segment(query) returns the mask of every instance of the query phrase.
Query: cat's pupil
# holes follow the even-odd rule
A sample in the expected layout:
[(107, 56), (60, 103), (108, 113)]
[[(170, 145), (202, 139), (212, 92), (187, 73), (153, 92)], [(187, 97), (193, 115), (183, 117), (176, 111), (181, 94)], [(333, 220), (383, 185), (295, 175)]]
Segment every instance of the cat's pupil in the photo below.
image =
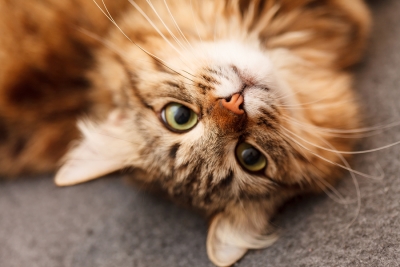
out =
[(256, 164), (259, 161), (261, 153), (257, 150), (251, 147), (246, 149), (241, 153), (242, 158), (244, 163), (251, 166), (252, 165)]
[(189, 120), (191, 116), (191, 110), (188, 108), (184, 106), (180, 106), (176, 111), (174, 117), (175, 122), (178, 124), (183, 125), (181, 124), (186, 124)]

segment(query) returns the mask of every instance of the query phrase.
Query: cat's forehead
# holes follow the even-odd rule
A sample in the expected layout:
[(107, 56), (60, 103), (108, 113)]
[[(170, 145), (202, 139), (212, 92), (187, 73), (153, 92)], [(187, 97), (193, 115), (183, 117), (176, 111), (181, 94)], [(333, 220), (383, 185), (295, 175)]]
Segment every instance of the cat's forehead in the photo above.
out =
[[(184, 84), (190, 83), (204, 90), (211, 91), (214, 96), (218, 98), (226, 98), (239, 91), (245, 86), (259, 86), (275, 88), (276, 84), (272, 62), (265, 52), (261, 51), (257, 44), (243, 44), (236, 41), (222, 41), (210, 43), (202, 43), (187, 51), (180, 56), (170, 56), (166, 62), (171, 66), (176, 66), (177, 72), (171, 73), (170, 80), (179, 80)], [(196, 91), (191, 93), (197, 93)]]
[(245, 72), (251, 73), (255, 78), (262, 79), (264, 76), (272, 71), (272, 64), (266, 54), (260, 50), (257, 43), (253, 44), (252, 43), (246, 44), (232, 40), (230, 41), (224, 41), (209, 43), (202, 43), (198, 48), (202, 53), (200, 58), (207, 64), (221, 66), (235, 66)]
[(243, 79), (247, 82), (255, 84), (258, 83), (269, 83), (273, 71), (272, 64), (266, 53), (261, 51), (257, 44), (245, 44), (235, 41), (221, 41), (214, 43), (202, 43), (197, 49), (202, 52), (199, 57), (199, 61), (203, 69), (214, 69), (219, 70), (218, 75), (220, 78), (224, 78), (232, 82), (239, 81), (238, 78)]

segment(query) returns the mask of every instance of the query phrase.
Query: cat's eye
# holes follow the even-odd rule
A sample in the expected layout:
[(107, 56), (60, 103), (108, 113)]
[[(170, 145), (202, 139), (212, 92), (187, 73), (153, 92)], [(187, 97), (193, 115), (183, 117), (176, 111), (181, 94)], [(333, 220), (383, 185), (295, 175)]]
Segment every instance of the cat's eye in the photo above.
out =
[(187, 107), (181, 104), (177, 103), (170, 103), (162, 110), (161, 115), (162, 119), (167, 126), (169, 128), (174, 131), (183, 132), (191, 129), (197, 124), (198, 120), (198, 116), (194, 111)]
[(267, 160), (266, 158), (261, 152), (251, 145), (247, 143), (243, 142), (236, 147), (236, 155), (238, 160), (243, 167), (249, 171), (254, 172), (260, 171), (266, 167), (267, 165)]

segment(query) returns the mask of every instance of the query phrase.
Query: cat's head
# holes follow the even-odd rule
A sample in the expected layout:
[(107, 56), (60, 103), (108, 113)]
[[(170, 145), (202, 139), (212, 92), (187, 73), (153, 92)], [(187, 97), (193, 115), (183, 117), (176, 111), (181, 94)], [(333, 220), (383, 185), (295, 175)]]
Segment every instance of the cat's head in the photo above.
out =
[[(167, 44), (160, 36), (141, 32), (150, 39), (139, 41), (140, 49), (132, 45), (123, 56), (103, 51), (98, 56), (99, 69), (92, 75), (97, 87), (106, 86), (112, 93), (116, 107), (104, 121), (82, 120), (79, 124), (84, 138), (72, 148), (56, 178), (57, 185), (68, 185), (86, 181), (123, 168), (139, 169), (147, 174), (138, 177), (142, 182), (161, 186), (171, 197), (204, 211), (212, 217), (207, 244), (208, 253), (213, 262), (221, 266), (232, 264), (249, 249), (269, 246), (277, 238), (268, 234), (268, 221), (275, 208), (284, 200), (300, 191), (320, 190), (329, 186), (334, 178), (334, 164), (340, 164), (340, 154), (328, 150), (350, 150), (351, 144), (323, 129), (333, 128), (348, 129), (356, 126), (356, 108), (352, 101), (348, 77), (306, 62), (300, 57), (285, 49), (267, 50), (257, 38), (225, 38), (215, 41), (210, 38), (183, 45), (186, 49), (177, 49)], [(346, 99), (348, 103), (335, 105), (342, 99)], [(336, 117), (340, 108), (343, 118)], [(311, 105), (323, 101), (323, 106)], [(328, 91), (321, 95), (321, 87)]]
[[(321, 143), (316, 137), (303, 130), (305, 121), (301, 110), (283, 108), (300, 105), (295, 92), (278, 74), (268, 53), (257, 47), (230, 41), (203, 44), (196, 48), (202, 52), (181, 63), (179, 57), (166, 57), (164, 62), (152, 59), (133, 69), (122, 64), (117, 67), (124, 82), (117, 82), (122, 89), (123, 105), (115, 109), (104, 122), (94, 123), (89, 120), (79, 122), (84, 138), (68, 155), (64, 166), (60, 169), (56, 182), (61, 185), (72, 184), (95, 178), (107, 173), (127, 167), (143, 170), (147, 174), (139, 177), (143, 182), (160, 186), (172, 197), (200, 209), (213, 216), (208, 239), (208, 249), (211, 259), (219, 265), (229, 264), (241, 257), (247, 249), (263, 247), (272, 243), (275, 237), (266, 235), (269, 216), (277, 204), (300, 189), (307, 190), (318, 185), (318, 179), (325, 179), (331, 172), (331, 166), (312, 155), (319, 151), (294, 136), (298, 135), (316, 143)], [(178, 65), (185, 67), (185, 72), (168, 67)], [(298, 119), (300, 126), (289, 121)], [(302, 148), (293, 139), (307, 147)], [(324, 187), (325, 180), (318, 186)], [(306, 149), (313, 149), (310, 154)]]
[[(281, 132), (281, 117), (288, 112), (279, 109), (278, 104), (291, 104), (291, 98), (284, 98), (293, 92), (279, 81), (269, 58), (257, 48), (231, 41), (229, 42), (207, 43), (195, 48), (202, 53), (192, 55), (190, 59), (192, 66), (186, 66), (186, 59), (181, 63), (179, 57), (170, 59), (165, 55), (166, 63), (153, 62), (159, 69), (153, 74), (145, 68), (136, 71), (132, 81), (132, 89), (128, 90), (130, 121), (134, 122), (128, 132), (131, 132), (137, 158), (128, 164), (146, 171), (148, 175), (145, 180), (159, 183), (172, 197), (184, 199), (190, 205), (207, 210), (208, 214), (224, 210), (226, 206), (234, 201), (269, 197), (279, 187), (290, 187), (301, 178), (286, 179), (287, 166), (293, 165), (290, 161), (296, 160), (293, 156), (292, 148)], [(185, 72), (175, 72), (167, 66), (185, 65)], [(143, 80), (146, 75), (150, 76)]]

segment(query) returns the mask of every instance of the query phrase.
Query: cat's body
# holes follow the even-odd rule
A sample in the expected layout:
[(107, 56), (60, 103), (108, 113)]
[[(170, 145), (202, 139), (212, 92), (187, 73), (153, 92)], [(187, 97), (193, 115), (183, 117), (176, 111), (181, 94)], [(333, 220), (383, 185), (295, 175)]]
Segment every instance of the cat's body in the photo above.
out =
[[(13, 175), (54, 171), (61, 157), (66, 156), (55, 180), (59, 185), (66, 185), (89, 180), (125, 167), (141, 171), (134, 177), (144, 184), (160, 187), (173, 198), (203, 211), (212, 218), (207, 244), (208, 253), (214, 263), (221, 266), (232, 264), (250, 248), (265, 247), (273, 242), (274, 237), (268, 236), (268, 220), (278, 206), (289, 197), (303, 192), (320, 191), (332, 185), (340, 176), (338, 165), (347, 166), (343, 155), (334, 151), (351, 151), (354, 139), (344, 137), (359, 126), (359, 116), (351, 88), (351, 78), (346, 69), (357, 62), (362, 52), (369, 28), (368, 12), (361, 1), (336, 0), (194, 1), (122, 1), (106, 2), (107, 9), (101, 4), (105, 15), (90, 1), (78, 0), (65, 3), (50, 0), (30, 5), (21, 1), (0, 2), (0, 12), (8, 15), (0, 20), (0, 157), (0, 175)], [(167, 120), (171, 103), (186, 106), (195, 118), (194, 124), (183, 130)], [(261, 151), (262, 168), (254, 170), (250, 159), (239, 159), (246, 149)], [(76, 123), (79, 118), (80, 122), (81, 138)], [(106, 18), (111, 15), (117, 26)]]

